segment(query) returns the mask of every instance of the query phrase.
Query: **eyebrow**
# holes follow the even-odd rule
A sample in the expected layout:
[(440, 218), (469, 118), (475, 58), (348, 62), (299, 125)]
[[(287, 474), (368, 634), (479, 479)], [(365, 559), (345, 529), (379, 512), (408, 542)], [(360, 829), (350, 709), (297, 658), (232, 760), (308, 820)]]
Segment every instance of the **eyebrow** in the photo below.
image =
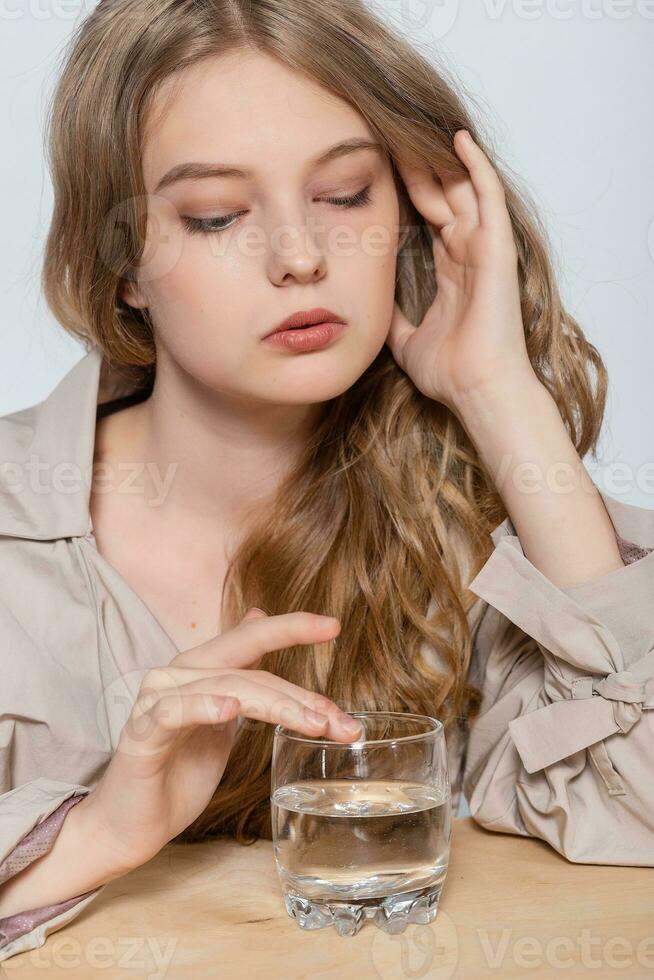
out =
[[(251, 179), (254, 175), (252, 170), (237, 168), (233, 166), (195, 162), (185, 162), (175, 166), (165, 173), (155, 187), (155, 193), (164, 188), (178, 181), (188, 179), (197, 179), (221, 177), (247, 179)], [(377, 141), (364, 138), (353, 138), (335, 144), (310, 162), (310, 168), (314, 169), (343, 156), (364, 149), (373, 150), (380, 154), (385, 153), (382, 145)]]

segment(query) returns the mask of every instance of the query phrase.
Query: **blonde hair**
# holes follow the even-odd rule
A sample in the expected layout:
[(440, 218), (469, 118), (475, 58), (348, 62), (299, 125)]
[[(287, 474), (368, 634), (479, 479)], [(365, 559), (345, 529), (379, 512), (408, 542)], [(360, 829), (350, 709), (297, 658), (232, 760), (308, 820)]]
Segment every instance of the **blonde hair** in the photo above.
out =
[[(521, 303), (527, 348), (535, 373), (551, 393), (580, 457), (596, 446), (605, 406), (606, 374), (600, 355), (562, 304), (555, 282), (546, 234), (527, 196), (502, 169), (452, 80), (356, 0), (103, 0), (74, 36), (52, 100), (47, 140), (54, 191), (54, 211), (45, 250), (43, 285), (47, 303), (64, 328), (87, 345), (99, 344), (108, 358), (145, 381), (154, 371), (155, 347), (148, 313), (123, 304), (117, 295), (122, 278), (136, 277), (145, 239), (145, 193), (141, 165), (143, 130), (154, 95), (164, 80), (207, 57), (240, 48), (259, 50), (316, 80), (357, 109), (391, 155), (403, 222), (413, 232), (397, 254), (396, 300), (412, 323), (419, 323), (436, 293), (430, 231), (408, 196), (393, 161), (400, 157), (455, 174), (465, 171), (451, 145), (455, 131), (467, 127), (495, 165), (504, 185), (518, 253)], [(460, 423), (444, 405), (421, 395), (385, 347), (351, 389), (325, 404), (321, 421), (301, 458), (232, 556), (221, 599), (224, 623), (235, 624), (254, 604), (272, 615), (301, 609), (337, 616), (343, 628), (335, 641), (302, 651), (286, 650), (266, 654), (259, 666), (306, 688), (321, 691), (347, 710), (386, 709), (437, 715), (448, 733), (477, 714), (481, 694), (468, 678), (473, 643), (468, 614), (476, 599), (466, 586), (493, 549), (489, 533), (506, 515), (500, 496)], [(269, 803), (272, 726), (246, 719), (235, 741), (223, 778), (205, 810), (180, 836), (183, 841), (227, 833), (243, 844), (272, 836)], [(437, 648), (446, 667), (439, 671), (420, 656), (422, 642)]]

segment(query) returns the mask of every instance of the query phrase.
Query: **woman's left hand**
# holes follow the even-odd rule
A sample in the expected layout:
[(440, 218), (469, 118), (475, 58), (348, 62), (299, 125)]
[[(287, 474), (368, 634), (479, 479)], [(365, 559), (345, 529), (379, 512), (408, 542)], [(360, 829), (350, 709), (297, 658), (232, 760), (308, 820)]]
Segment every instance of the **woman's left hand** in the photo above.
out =
[(521, 312), (516, 249), (502, 182), (484, 152), (463, 129), (455, 134), (454, 146), (468, 173), (462, 177), (434, 176), (432, 172), (397, 161), (397, 165), (413, 204), (425, 218), (432, 232), (437, 296), (418, 327), (410, 323), (396, 303), (386, 342), (399, 365), (423, 394), (444, 403), (458, 415), (463, 400), (473, 392), (502, 389), (504, 382), (535, 377), (527, 352)]

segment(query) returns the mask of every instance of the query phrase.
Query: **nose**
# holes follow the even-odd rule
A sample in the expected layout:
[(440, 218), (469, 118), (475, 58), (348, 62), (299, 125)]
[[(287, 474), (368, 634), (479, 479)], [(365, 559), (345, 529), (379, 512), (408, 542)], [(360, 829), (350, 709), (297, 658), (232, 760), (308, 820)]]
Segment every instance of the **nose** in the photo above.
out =
[(305, 226), (286, 224), (274, 232), (269, 253), (269, 268), (268, 273), (271, 281), (277, 285), (283, 285), (287, 282), (316, 282), (326, 274), (326, 256), (316, 236)]

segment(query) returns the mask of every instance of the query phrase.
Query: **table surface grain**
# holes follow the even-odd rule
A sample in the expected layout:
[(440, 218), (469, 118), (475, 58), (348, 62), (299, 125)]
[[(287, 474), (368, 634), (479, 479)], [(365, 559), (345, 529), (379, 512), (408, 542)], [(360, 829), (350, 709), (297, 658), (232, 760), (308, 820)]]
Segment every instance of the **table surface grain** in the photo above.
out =
[(396, 980), (496, 977), (500, 980), (529, 977), (546, 978), (576, 976), (654, 978), (654, 879), (652, 869), (572, 864), (540, 840), (487, 831), (466, 817), (454, 821), (450, 864), (436, 919), (428, 925), (411, 925), (400, 935), (390, 937), (368, 922), (355, 937), (341, 937), (331, 928), (305, 932), (286, 914), (269, 840), (243, 847), (226, 838), (199, 844), (170, 844), (144, 866), (113, 882), (69, 925), (49, 935), (42, 947), (14, 956), (0, 965), (0, 975), (9, 978), (92, 977), (203, 980), (207, 978), (285, 980)]

